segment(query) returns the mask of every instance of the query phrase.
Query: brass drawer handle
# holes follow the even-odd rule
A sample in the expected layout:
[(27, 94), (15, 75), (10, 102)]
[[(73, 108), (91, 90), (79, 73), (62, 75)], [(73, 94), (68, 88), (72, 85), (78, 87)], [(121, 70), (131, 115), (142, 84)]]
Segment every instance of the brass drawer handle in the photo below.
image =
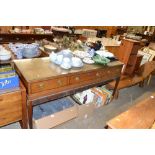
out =
[(81, 79), (78, 77), (76, 77), (75, 80), (78, 81)]
[(62, 86), (62, 82), (63, 81), (59, 80), (57, 82), (59, 86)]
[(39, 86), (39, 88), (42, 88), (40, 89), (44, 88), (44, 83), (40, 83)]
[(97, 72), (96, 75), (98, 77), (101, 75)]
[(89, 76), (91, 76), (91, 73), (86, 74)]

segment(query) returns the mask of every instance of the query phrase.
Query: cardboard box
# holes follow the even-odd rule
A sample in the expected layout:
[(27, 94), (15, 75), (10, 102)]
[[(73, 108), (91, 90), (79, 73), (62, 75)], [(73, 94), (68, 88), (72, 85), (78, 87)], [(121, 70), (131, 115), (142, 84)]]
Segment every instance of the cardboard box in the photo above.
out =
[(78, 117), (80, 118), (84, 118), (85, 119), (89, 117), (93, 114), (95, 106), (93, 103), (88, 104), (78, 105)]
[(75, 102), (77, 104), (78, 108), (78, 118), (82, 118), (85, 119), (89, 117), (93, 114), (95, 108), (95, 104), (93, 103), (86, 104), (82, 104), (73, 96), (71, 97), (74, 103)]
[[(78, 111), (77, 104), (76, 106), (73, 102), (73, 106), (70, 107), (62, 110), (58, 112), (50, 114), (50, 115), (37, 119), (33, 119), (33, 127), (39, 129), (52, 128), (65, 122), (77, 117), (78, 115)], [(66, 98), (69, 100), (70, 100), (70, 98)], [(47, 108), (49, 109), (48, 106)]]
[(95, 108), (99, 108), (103, 106), (104, 105), (108, 104), (110, 102), (112, 94), (112, 92), (108, 90), (104, 87), (98, 87), (90, 89), (93, 90), (91, 91), (95, 93), (93, 94), (95, 94), (93, 103), (95, 104)]

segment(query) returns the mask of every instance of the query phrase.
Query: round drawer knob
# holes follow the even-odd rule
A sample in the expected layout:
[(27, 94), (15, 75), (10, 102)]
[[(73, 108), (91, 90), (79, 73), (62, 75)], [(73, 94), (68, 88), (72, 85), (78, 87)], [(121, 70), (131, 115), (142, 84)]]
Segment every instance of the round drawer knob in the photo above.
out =
[(62, 82), (63, 81), (59, 80), (57, 81), (59, 86), (62, 86)]
[(110, 71), (107, 72), (110, 73)]
[(44, 88), (44, 83), (40, 83), (39, 86), (39, 88), (42, 88), (40, 89)]
[(98, 73), (96, 73), (96, 76), (99, 77), (101, 75)]
[(75, 80), (78, 81), (81, 79), (78, 77), (76, 77)]

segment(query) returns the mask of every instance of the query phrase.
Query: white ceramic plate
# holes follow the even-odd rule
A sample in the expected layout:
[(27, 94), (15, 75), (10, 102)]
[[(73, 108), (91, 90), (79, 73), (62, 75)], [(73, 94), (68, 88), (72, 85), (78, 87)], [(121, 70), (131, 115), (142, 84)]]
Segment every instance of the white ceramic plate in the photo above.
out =
[(89, 64), (94, 64), (95, 62), (90, 58), (84, 58), (83, 61), (84, 63)]

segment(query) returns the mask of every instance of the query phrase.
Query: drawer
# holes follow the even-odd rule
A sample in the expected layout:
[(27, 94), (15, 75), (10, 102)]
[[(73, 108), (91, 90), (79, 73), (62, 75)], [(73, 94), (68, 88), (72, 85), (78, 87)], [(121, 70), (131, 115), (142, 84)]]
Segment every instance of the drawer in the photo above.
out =
[(33, 108), (33, 127), (36, 128), (40, 129), (41, 128), (52, 128), (65, 122), (77, 117), (78, 113), (78, 109), (76, 105), (70, 98), (66, 97), (67, 98), (59, 99), (54, 101), (48, 102), (44, 104), (37, 106)]
[(102, 76), (102, 72), (100, 71), (92, 71), (94, 72), (84, 73), (78, 74), (70, 77), (69, 79), (69, 83), (72, 84), (82, 83), (88, 81), (100, 79)]
[(122, 68), (115, 68), (114, 66), (114, 68), (102, 70), (100, 74), (102, 75), (102, 79), (103, 77), (106, 81), (107, 80), (110, 78), (117, 77), (115, 76), (120, 76)]
[(12, 92), (14, 93), (9, 93), (0, 95), (0, 126), (2, 126), (22, 119), (22, 101), (21, 92)]
[(63, 78), (53, 79), (41, 82), (32, 83), (31, 88), (31, 93), (35, 93), (48, 90), (57, 88), (65, 86), (68, 84), (68, 78), (66, 77), (61, 77)]

